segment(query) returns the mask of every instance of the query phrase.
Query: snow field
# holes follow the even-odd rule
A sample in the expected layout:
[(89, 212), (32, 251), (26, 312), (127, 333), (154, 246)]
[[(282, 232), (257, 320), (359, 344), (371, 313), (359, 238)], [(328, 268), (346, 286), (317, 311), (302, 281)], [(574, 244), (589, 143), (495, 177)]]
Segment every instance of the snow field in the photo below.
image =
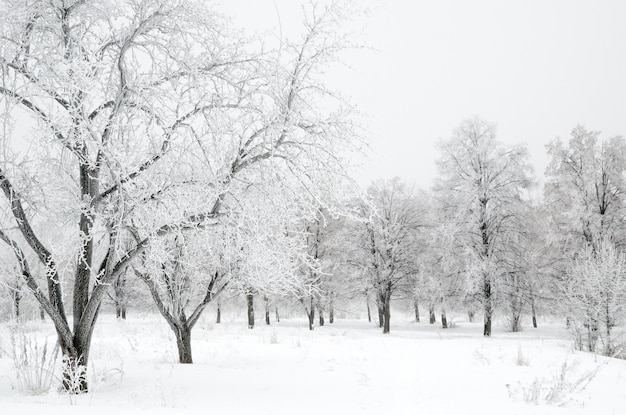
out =
[[(70, 398), (54, 389), (44, 396), (28, 396), (18, 390), (12, 361), (8, 352), (8, 325), (0, 325), (0, 412), (45, 410), (49, 415), (81, 413), (88, 407), (90, 414), (110, 413), (112, 407), (116, 413), (314, 414), (410, 414), (626, 414), (626, 361), (574, 351), (566, 331), (556, 323), (518, 333), (507, 333), (498, 325), (492, 338), (482, 338), (481, 323), (458, 322), (455, 328), (445, 330), (425, 323), (413, 323), (396, 315), (391, 335), (382, 335), (377, 327), (362, 320), (341, 320), (308, 332), (305, 320), (294, 319), (248, 329), (243, 321), (231, 321), (216, 325), (202, 320), (192, 333), (194, 365), (179, 365), (174, 337), (166, 323), (156, 315), (134, 316), (123, 322), (104, 314), (96, 325), (89, 365), (90, 394)], [(28, 323), (27, 332), (42, 338), (55, 332), (50, 324)]]

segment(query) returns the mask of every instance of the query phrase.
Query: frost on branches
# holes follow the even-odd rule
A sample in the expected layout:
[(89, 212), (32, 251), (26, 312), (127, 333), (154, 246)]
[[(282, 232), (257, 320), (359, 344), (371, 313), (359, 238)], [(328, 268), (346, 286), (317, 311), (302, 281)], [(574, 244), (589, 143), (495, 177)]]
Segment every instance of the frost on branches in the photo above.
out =
[[(62, 351), (74, 367), (87, 367), (92, 334), (101, 303), (112, 281), (132, 266), (154, 270), (149, 280), (187, 278), (180, 265), (196, 254), (196, 238), (217, 239), (211, 229), (224, 229), (251, 187), (262, 188), (291, 177), (317, 205), (322, 204), (320, 188), (345, 175), (341, 154), (346, 154), (354, 137), (345, 104), (325, 88), (320, 74), (342, 48), (335, 33), (339, 27), (340, 9), (312, 6), (306, 12), (301, 39), (282, 42), (279, 51), (266, 48), (258, 38), (252, 41), (230, 27), (227, 20), (201, 0), (147, 1), (58, 0), (47, 2), (2, 1), (0, 8), (0, 71), (0, 98), (3, 122), (0, 185), (3, 193), (0, 236), (12, 252), (26, 285), (55, 324)], [(208, 292), (214, 275), (222, 276), (224, 265), (217, 254), (206, 255), (215, 261), (205, 275), (203, 288)], [(72, 375), (66, 370), (64, 386), (72, 392), (87, 392), (86, 377), (81, 377), (79, 387), (69, 387)], [(31, 252), (42, 267), (34, 267)], [(71, 298), (62, 294), (70, 286)], [(154, 250), (162, 250), (156, 260)]]

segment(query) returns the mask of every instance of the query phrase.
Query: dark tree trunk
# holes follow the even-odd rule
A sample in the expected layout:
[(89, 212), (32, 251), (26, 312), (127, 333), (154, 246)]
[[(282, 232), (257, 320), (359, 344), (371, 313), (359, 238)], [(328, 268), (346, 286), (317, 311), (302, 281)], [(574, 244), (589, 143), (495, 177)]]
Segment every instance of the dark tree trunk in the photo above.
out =
[(325, 322), (324, 318), (323, 311), (322, 309), (318, 307), (319, 321), (319, 325), (320, 327), (324, 326)]
[(128, 303), (126, 288), (127, 285), (126, 274), (122, 272), (115, 280), (113, 284), (115, 299), (116, 313), (117, 319), (126, 319), (126, 315), (127, 301)]
[(384, 301), (385, 303), (384, 295), (380, 293), (378, 293), (377, 298), (378, 296), (377, 303), (379, 322), (379, 326), (380, 328), (384, 328), (384, 319), (385, 321), (384, 314)]
[(277, 307), (275, 307), (275, 316), (276, 322), (280, 322), (280, 320), (279, 311)]
[(62, 371), (62, 385), (64, 390), (71, 394), (88, 393), (87, 370), (91, 341), (96, 322), (99, 315), (100, 304), (95, 310), (93, 319), (89, 326), (79, 325), (80, 329), (72, 336), (72, 345), (70, 346), (64, 343), (61, 336), (59, 336), (59, 341), (65, 361)]
[(314, 330), (315, 311), (314, 302), (313, 298), (311, 298), (310, 307), (307, 311), (308, 311), (309, 329), (310, 331)]
[(475, 311), (471, 310), (468, 311), (468, 316), (469, 322), (474, 322), (475, 316)]
[(537, 328), (537, 320), (535, 303), (534, 299), (535, 298), (531, 299), (531, 306), (532, 320), (533, 328)]
[(116, 301), (116, 316), (118, 319), (122, 319), (125, 320), (126, 318), (126, 307), (123, 303), (119, 302)]
[(388, 289), (385, 294), (384, 299), (384, 304), (383, 308), (384, 308), (383, 312), (384, 316), (384, 321), (383, 334), (388, 334), (390, 331), (390, 309), (391, 291), (392, 290)]
[(80, 349), (72, 348), (63, 351), (62, 376), (62, 386), (64, 391), (70, 394), (79, 394), (88, 392), (88, 386), (86, 376), (87, 361)]
[(441, 317), (442, 327), (443, 329), (447, 329), (448, 327), (447, 318), (445, 309), (442, 309)]
[(414, 299), (414, 304), (415, 320), (418, 324), (420, 322), (420, 318), (419, 309), (418, 298)]
[(483, 336), (491, 336), (492, 328), (492, 307), (491, 288), (491, 284), (487, 276), (484, 276), (483, 287), (484, 314), (484, 329)]
[(39, 306), (39, 313), (41, 321), (45, 321), (45, 311), (43, 307), (41, 306)]
[(193, 363), (192, 357), (191, 340), (191, 331), (188, 327), (184, 326), (183, 327), (179, 326), (175, 331), (176, 337), (179, 356), (179, 363), (184, 364), (189, 364)]
[(429, 322), (430, 324), (434, 324), (436, 323), (436, 319), (434, 305), (432, 302), (429, 306)]
[(217, 304), (216, 320), (216, 324), (220, 324), (221, 322), (221, 304), (219, 301)]
[(372, 322), (371, 313), (370, 305), (369, 303), (369, 299), (367, 299), (366, 303), (367, 307), (367, 311), (368, 321), (370, 323)]
[(332, 324), (334, 323), (334, 308), (331, 303), (331, 305), (329, 311), (329, 323)]
[(266, 325), (270, 325), (270, 308), (269, 299), (266, 297), (264, 297), (265, 309), (265, 319)]
[(248, 328), (253, 330), (255, 322), (254, 309), (254, 298), (253, 294), (248, 294), (246, 296), (247, 302), (247, 306)]
[(22, 295), (20, 290), (18, 289), (20, 288), (16, 288), (13, 292), (13, 301), (14, 315), (16, 320), (19, 320), (20, 316), (20, 304), (22, 299)]

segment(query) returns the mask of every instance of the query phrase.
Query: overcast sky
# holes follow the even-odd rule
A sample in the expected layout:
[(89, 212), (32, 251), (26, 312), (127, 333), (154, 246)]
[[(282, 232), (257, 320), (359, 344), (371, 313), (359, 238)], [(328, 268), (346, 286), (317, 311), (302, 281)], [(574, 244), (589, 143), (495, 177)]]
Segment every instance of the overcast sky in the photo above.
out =
[[(419, 186), (429, 186), (436, 173), (437, 141), (448, 137), (462, 119), (475, 115), (497, 124), (499, 138), (506, 143), (527, 143), (538, 175), (542, 175), (547, 161), (544, 145), (557, 136), (565, 138), (576, 124), (584, 124), (587, 128), (602, 131), (605, 137), (626, 133), (626, 1), (522, 1), (480, 0), (434, 1), (386, 0), (366, 2), (371, 5), (369, 16), (358, 18), (364, 28), (363, 40), (373, 49), (351, 53), (345, 60), (352, 68), (336, 73), (333, 83), (340, 86), (368, 116), (366, 126), (374, 154), (358, 178), (364, 184), (373, 179), (398, 176)], [(236, 20), (248, 26), (278, 28), (278, 14), (285, 34), (301, 15), (297, 0), (256, 0), (225, 2)]]

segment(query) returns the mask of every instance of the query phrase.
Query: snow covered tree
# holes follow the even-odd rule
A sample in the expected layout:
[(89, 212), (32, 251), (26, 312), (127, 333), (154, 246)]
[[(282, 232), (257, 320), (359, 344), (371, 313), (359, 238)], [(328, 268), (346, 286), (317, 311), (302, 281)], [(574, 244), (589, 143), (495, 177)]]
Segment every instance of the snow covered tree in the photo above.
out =
[[(229, 198), (242, 196), (247, 182), (288, 174), (296, 177), (315, 195), (315, 184), (324, 183), (328, 170), (341, 175), (339, 156), (354, 137), (343, 103), (324, 88), (320, 73), (339, 51), (337, 8), (312, 7), (307, 13), (302, 40), (282, 42), (280, 50), (270, 51), (229, 28), (227, 21), (202, 1), (126, 0), (113, 3), (101, 0), (57, 0), (49, 2), (4, 1), (0, 5), (0, 60), (4, 150), (0, 164), (0, 187), (4, 195), (0, 236), (14, 254), (26, 284), (55, 325), (63, 354), (71, 366), (87, 367), (92, 333), (102, 301), (112, 282), (160, 238), (215, 224)], [(31, 250), (42, 265), (48, 293), (42, 291), (28, 257)], [(74, 393), (87, 391), (86, 378), (77, 385), (65, 373), (64, 387)], [(55, 238), (38, 226), (43, 221), (57, 226)], [(63, 288), (72, 282), (71, 304), (66, 304)], [(32, 130), (20, 130), (16, 125), (33, 125)], [(65, 309), (69, 306), (73, 318), (70, 323)], [(134, 245), (126, 247), (131, 234)]]
[[(565, 304), (565, 308), (573, 320), (572, 325), (576, 335), (577, 346), (593, 352), (600, 351), (604, 354), (611, 356), (618, 352), (613, 334), (613, 329), (622, 322), (626, 311), (626, 254), (615, 248), (614, 244), (607, 240), (601, 240), (593, 247), (588, 247), (585, 253), (576, 259), (568, 274), (566, 282), (563, 287), (562, 300)], [(599, 349), (597, 340), (602, 340), (603, 348)]]
[(462, 122), (454, 132), (452, 138), (441, 145), (442, 156), (438, 163), (440, 176), (435, 186), (436, 195), (458, 228), (464, 245), (471, 256), (469, 263), (469, 274), (475, 278), (476, 288), (483, 305), (484, 317), (484, 336), (491, 336), (491, 331), (496, 279), (502, 275), (502, 254), (508, 250), (511, 235), (521, 231), (520, 215), (518, 210), (522, 203), (523, 193), (530, 183), (528, 158), (526, 149), (522, 147), (506, 147), (496, 139), (495, 126), (478, 118), (472, 118)]
[(361, 244), (364, 261), (367, 265), (367, 276), (375, 294), (383, 327), (383, 333), (390, 333), (391, 300), (395, 291), (417, 273), (416, 255), (418, 250), (417, 243), (417, 234), (423, 223), (421, 219), (423, 213), (417, 200), (399, 179), (395, 178), (387, 182), (378, 182), (370, 186), (368, 193), (371, 199), (371, 203), (363, 204), (363, 214), (366, 218), (361, 225), (362, 229)]
[(623, 197), (626, 186), (625, 178), (626, 168), (626, 141), (620, 136), (601, 141), (598, 131), (590, 131), (580, 125), (572, 130), (570, 140), (566, 143), (557, 138), (546, 147), (551, 160), (546, 172), (545, 203), (558, 227), (559, 237), (566, 242), (570, 241), (578, 246), (573, 252), (582, 253), (587, 245), (595, 249), (598, 242), (606, 238), (613, 239), (618, 245), (622, 245), (623, 233), (619, 225), (626, 212), (626, 202)]

